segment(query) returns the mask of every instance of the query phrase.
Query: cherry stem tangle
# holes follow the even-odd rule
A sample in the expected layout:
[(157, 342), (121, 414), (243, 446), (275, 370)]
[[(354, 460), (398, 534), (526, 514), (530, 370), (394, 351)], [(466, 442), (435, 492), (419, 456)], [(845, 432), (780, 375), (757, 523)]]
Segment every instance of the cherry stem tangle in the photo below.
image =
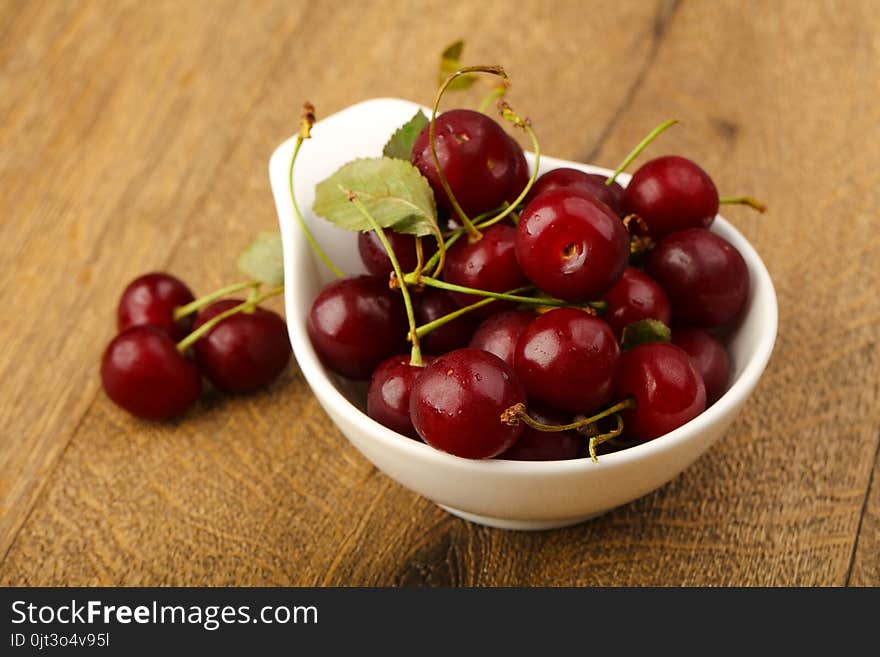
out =
[[(476, 302), (458, 309), (420, 326), (416, 330), (416, 334), (420, 339), (430, 332), (463, 315), (495, 301), (495, 298), (487, 297)], [(528, 286), (525, 286), (508, 291), (507, 294), (512, 295), (532, 289)]]
[(671, 119), (658, 126), (647, 135), (624, 159), (611, 176), (606, 179), (605, 185), (610, 187), (615, 181), (618, 175), (625, 170), (634, 159), (658, 136), (668, 128), (678, 123), (677, 119)]
[(256, 290), (261, 284), (257, 281), (253, 280), (229, 285), (201, 297), (185, 305), (176, 307), (173, 312), (173, 317), (175, 321), (187, 316), (230, 294), (249, 288)]

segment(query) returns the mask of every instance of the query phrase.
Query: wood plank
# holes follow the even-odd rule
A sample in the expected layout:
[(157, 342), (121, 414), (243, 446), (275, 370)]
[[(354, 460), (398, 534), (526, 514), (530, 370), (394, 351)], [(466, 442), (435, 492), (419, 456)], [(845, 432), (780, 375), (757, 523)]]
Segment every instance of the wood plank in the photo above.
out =
[(862, 514), (857, 542), (847, 583), (851, 586), (864, 586), (875, 587), (880, 585), (880, 451), (875, 464), (869, 494), (866, 499)]
[[(390, 482), (350, 448), (328, 422), (294, 367), (282, 381), (266, 393), (238, 399), (208, 398), (194, 414), (171, 426), (150, 425), (129, 419), (99, 394), (84, 419), (2, 566), (0, 581), (11, 583), (192, 584), (414, 582), (421, 576), (423, 555), (458, 554), (478, 532)], [(270, 150), (294, 130), (299, 102), (307, 95), (324, 115), (366, 97), (388, 95), (428, 100), (434, 95), (434, 58), (449, 39), (461, 35), (472, 40), (469, 61), (504, 61), (515, 81), (512, 101), (544, 126), (545, 148), (558, 152), (572, 142), (570, 125), (557, 120), (562, 110), (578, 126), (577, 149), (590, 149), (646, 64), (645, 56), (630, 56), (638, 44), (652, 40), (658, 18), (670, 13), (670, 5), (628, 2), (591, 10), (591, 38), (583, 39), (582, 5), (566, 4), (550, 15), (540, 3), (516, 8), (503, 3), (459, 5), (453, 13), (440, 1), (414, 7), (388, 2), (355, 6), (310, 6), (307, 26), (291, 41), (273, 24), (276, 13), (290, 11), (288, 2), (259, 6), (256, 26), (246, 23), (240, 40), (221, 38), (223, 31), (215, 24), (203, 26), (196, 37), (207, 42), (222, 41), (229, 67), (205, 86), (206, 99), (236, 105), (237, 114), (207, 112), (192, 121), (192, 135), (178, 168), (151, 166), (156, 188), (149, 200), (165, 209), (173, 201), (161, 192), (164, 185), (191, 178), (196, 201), (175, 208), (173, 232), (162, 237), (155, 222), (159, 212), (143, 212), (144, 195), (128, 199), (127, 209), (142, 216), (128, 243), (152, 231), (143, 253), (122, 262), (117, 248), (91, 267), (114, 284), (94, 303), (95, 317), (74, 353), (93, 369), (99, 351), (96, 336), (110, 337), (109, 309), (122, 281), (152, 263), (165, 263), (201, 291), (235, 280), (234, 255), (257, 229), (274, 226), (275, 219), (265, 171)], [(157, 44), (141, 65), (150, 66), (154, 58), (184, 59), (195, 71), (217, 52), (189, 44), (185, 58), (164, 24), (151, 38)], [(197, 138), (205, 139), (209, 128), (236, 137), (224, 141), (223, 167), (209, 168)], [(132, 120), (145, 121), (161, 107), (181, 102), (176, 91), (167, 87), (163, 98), (125, 107)], [(268, 43), (280, 53), (267, 77), (257, 85), (260, 71), (251, 51)], [(482, 566), (470, 561), (459, 573), (436, 568), (435, 582), (469, 580)], [(109, 189), (133, 184), (138, 172), (117, 162)], [(518, 21), (530, 26), (529, 49), (523, 47), (525, 35), (509, 28)], [(568, 66), (552, 64), (561, 43), (571, 58)], [(117, 45), (116, 57), (123, 67), (135, 54)], [(598, 67), (619, 69), (613, 78), (594, 74)], [(256, 90), (245, 98), (234, 80)], [(91, 368), (82, 385), (97, 385)], [(585, 96), (582, 87), (588, 78), (592, 92)], [(227, 15), (226, 24), (241, 22)]]

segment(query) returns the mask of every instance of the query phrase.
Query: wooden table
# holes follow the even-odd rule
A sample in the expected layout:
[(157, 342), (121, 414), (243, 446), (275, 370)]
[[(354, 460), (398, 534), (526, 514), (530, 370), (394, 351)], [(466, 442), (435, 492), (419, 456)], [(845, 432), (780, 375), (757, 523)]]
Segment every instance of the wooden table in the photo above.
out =
[[(4, 291), (0, 328), (0, 583), (28, 585), (880, 585), (880, 219), (880, 5), (875, 0), (831, 2), (516, 2), (319, 2), (204, 0), (180, 2), (0, 0), (0, 287)], [(276, 145), (295, 131), (301, 102), (309, 98), (324, 116), (366, 97), (395, 96), (427, 102), (435, 92), (437, 54), (458, 36), (467, 39), (466, 63), (503, 63), (512, 77), (511, 103), (531, 117), (547, 154), (613, 166), (648, 129), (672, 116), (684, 124), (664, 134), (655, 151), (687, 154), (711, 172), (724, 194), (749, 193), (768, 202), (767, 215), (731, 207), (726, 213), (760, 251), (777, 286), (781, 326), (775, 352), (757, 391), (724, 440), (678, 478), (653, 494), (581, 526), (539, 534), (487, 529), (455, 518), (385, 477), (348, 445), (317, 404), (295, 365), (269, 391), (243, 398), (210, 397), (175, 424), (150, 424), (133, 419), (108, 402), (96, 373), (100, 354), (114, 332), (115, 303), (126, 281), (153, 268), (173, 272), (203, 293), (239, 279), (234, 258), (258, 229), (274, 228), (276, 219), (267, 179), (267, 158)], [(466, 92), (457, 102), (472, 103), (483, 94)]]

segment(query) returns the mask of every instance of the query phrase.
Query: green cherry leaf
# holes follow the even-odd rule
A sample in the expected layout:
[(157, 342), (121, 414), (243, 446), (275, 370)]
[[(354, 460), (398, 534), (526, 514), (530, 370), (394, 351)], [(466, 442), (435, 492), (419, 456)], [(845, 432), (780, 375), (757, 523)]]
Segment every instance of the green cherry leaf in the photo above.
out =
[(644, 319), (630, 324), (625, 327), (622, 334), (621, 345), (622, 350), (626, 351), (640, 344), (655, 342), (671, 342), (671, 333), (670, 328), (660, 321), (653, 319)]
[(429, 183), (414, 166), (407, 161), (384, 157), (360, 159), (347, 163), (328, 178), (317, 184), (313, 209), (315, 213), (341, 228), (352, 231), (365, 231), (373, 229), (371, 224), (349, 200), (348, 191), (354, 192), (380, 226), (402, 233), (420, 236), (431, 235), (440, 236), (434, 195)]
[[(442, 85), (448, 77), (463, 67), (460, 60), (465, 45), (463, 40), (457, 40), (448, 46), (441, 54), (438, 78), (438, 85)], [(474, 75), (466, 74), (457, 78), (449, 85), (448, 90), (463, 90), (469, 88), (477, 79)]]
[(238, 257), (237, 264), (240, 271), (250, 278), (271, 286), (284, 285), (283, 253), (281, 237), (278, 232), (261, 231), (253, 241)]
[(413, 145), (417, 137), (424, 127), (429, 124), (429, 120), (420, 109), (408, 122), (395, 131), (383, 149), (383, 156), (393, 158), (404, 160), (409, 160)]

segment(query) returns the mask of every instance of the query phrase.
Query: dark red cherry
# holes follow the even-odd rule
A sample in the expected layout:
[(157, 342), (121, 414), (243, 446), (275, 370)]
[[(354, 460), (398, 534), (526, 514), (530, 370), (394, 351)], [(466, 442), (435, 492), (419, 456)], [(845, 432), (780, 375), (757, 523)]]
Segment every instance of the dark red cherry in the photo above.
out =
[(607, 323), (581, 310), (568, 308), (558, 308), (534, 319), (521, 335), (517, 345), (515, 365), (517, 374), (530, 399), (536, 399), (553, 407), (575, 414), (585, 414), (596, 410), (611, 398), (615, 370), (620, 353), (617, 339)]
[[(507, 198), (512, 189), (519, 165), (517, 156), (510, 144), (510, 138), (497, 122), (483, 113), (465, 109), (457, 109), (442, 113), (435, 120), (435, 142), (439, 163), (457, 201), (466, 214), (470, 217), (498, 208)], [(439, 204), (452, 211), (452, 206), (440, 181), (429, 143), (429, 126), (425, 126), (414, 142), (410, 160), (429, 181)]]
[[(510, 448), (498, 456), (499, 459), (533, 461), (566, 460), (583, 457), (589, 440), (573, 430), (557, 432), (539, 431), (525, 424), (522, 434)], [(561, 412), (530, 402), (528, 406), (528, 414), (538, 422), (548, 425), (563, 425), (571, 422), (572, 418)]]
[(645, 271), (660, 284), (668, 296), (676, 324), (708, 328), (721, 325), (735, 318), (742, 309), (747, 299), (749, 287), (749, 274), (745, 261), (737, 249), (723, 238), (705, 229), (691, 229), (670, 234), (661, 240), (648, 256)]
[[(410, 354), (393, 356), (380, 364), (373, 373), (367, 393), (367, 412), (370, 417), (391, 430), (415, 439), (420, 439), (410, 419), (410, 397), (415, 379), (423, 371), (423, 367), (410, 366)], [(433, 361), (433, 357), (424, 357), (424, 361), (426, 365)]]
[(175, 321), (173, 314), (176, 307), (183, 306), (194, 300), (194, 295), (184, 283), (172, 275), (161, 272), (152, 272), (136, 278), (126, 287), (119, 301), (117, 313), (117, 327), (120, 332), (132, 326), (149, 325), (162, 329), (175, 341), (181, 341), (191, 330), (194, 319), (193, 314)]
[(522, 425), (512, 426), (501, 422), (501, 414), (516, 403), (525, 403), (525, 395), (512, 369), (499, 358), (485, 351), (467, 348), (447, 353), (428, 365), (415, 381), (410, 398), (410, 413), (414, 427), (425, 442), (438, 449), (463, 458), (482, 459), (496, 456), (510, 447), (520, 435), (523, 429)]
[(514, 202), (518, 197), (526, 186), (530, 178), (531, 173), (522, 148), (516, 140), (508, 134), (511, 149), (513, 153), (513, 157), (515, 164), (512, 176), (512, 185), (507, 194), (506, 200), (510, 203)]
[(624, 192), (624, 210), (626, 214), (635, 214), (642, 218), (649, 228), (650, 235), (657, 239), (675, 231), (691, 228), (707, 228), (713, 222), (719, 207), (719, 197), (715, 184), (705, 171), (689, 159), (677, 156), (664, 156), (645, 163), (634, 173)]
[(562, 167), (543, 173), (535, 182), (526, 199), (527, 203), (542, 193), (561, 188), (577, 188), (590, 194), (607, 205), (616, 214), (621, 215), (624, 189), (616, 180), (610, 187), (605, 185), (606, 176), (586, 173), (578, 169)]
[(201, 378), (197, 366), (179, 352), (174, 341), (165, 331), (150, 325), (131, 326), (119, 334), (110, 342), (103, 355), (101, 366), (101, 375), (103, 387), (109, 398), (116, 404), (137, 417), (153, 420), (165, 420), (181, 415), (195, 403), (201, 391)]
[(645, 319), (658, 320), (669, 326), (671, 317), (670, 304), (664, 291), (655, 281), (641, 271), (632, 267), (627, 267), (619, 280), (604, 297), (608, 305), (601, 318), (608, 323), (620, 339), (624, 328), (631, 323)]
[(506, 362), (510, 367), (515, 367), (515, 360), (516, 346), (520, 336), (537, 315), (527, 310), (519, 310), (515, 309), (495, 314), (482, 321), (473, 334), (469, 344), (471, 348), (483, 349), (497, 356)]
[(408, 327), (401, 293), (389, 290), (387, 281), (374, 277), (363, 275), (333, 281), (324, 287), (312, 304), (307, 323), (307, 331), (318, 355), (327, 367), (340, 374), (355, 379), (368, 379), (378, 364), (390, 356), (405, 350)]
[(706, 407), (706, 391), (702, 378), (685, 351), (670, 343), (654, 342), (639, 345), (622, 354), (618, 367), (615, 398), (621, 400), (631, 397), (636, 400), (636, 409), (621, 412), (626, 436), (631, 439), (649, 440), (670, 432), (699, 415)]
[[(361, 259), (370, 274), (387, 281), (393, 269), (391, 262), (381, 241), (374, 230), (358, 233), (358, 248)], [(415, 236), (400, 234), (388, 229), (384, 229), (384, 233), (392, 248), (403, 272), (408, 273), (414, 270), (417, 265), (417, 257)], [(423, 257), (426, 262), (437, 249), (436, 240), (430, 237), (422, 238)]]
[[(440, 354), (467, 346), (474, 331), (478, 320), (472, 313), (466, 313), (429, 332), (419, 342), (424, 353), (433, 354)], [(414, 312), (417, 325), (421, 326), (441, 317), (458, 310), (459, 306), (447, 292), (433, 288), (425, 288), (423, 292), (414, 296), (415, 308)]]
[[(290, 358), (291, 348), (284, 320), (275, 312), (258, 306), (253, 312), (239, 312), (224, 319), (195, 342), (193, 349), (196, 363), (203, 374), (219, 389), (228, 393), (245, 393), (255, 391), (272, 383), (286, 367)], [(214, 317), (243, 303), (244, 299), (225, 299), (209, 305), (200, 312), (195, 325), (196, 329)]]
[(613, 286), (625, 269), (629, 255), (629, 236), (620, 219), (605, 205), (586, 192), (575, 188), (560, 188), (543, 193), (528, 204), (522, 212), (516, 232), (516, 255), (523, 272), (537, 286), (552, 296), (571, 301), (597, 300)]
[[(529, 283), (518, 265), (515, 249), (516, 228), (499, 222), (487, 229), (480, 240), (472, 243), (465, 237), (459, 240), (448, 250), (444, 272), (444, 277), (447, 282), (493, 292), (507, 292), (525, 285)], [(513, 306), (510, 302), (495, 301), (470, 313), (478, 317), (485, 317)], [(451, 295), (460, 306), (468, 305), (480, 300), (479, 296), (455, 292)]]
[(727, 389), (730, 372), (730, 360), (727, 351), (722, 343), (716, 338), (704, 330), (683, 328), (673, 331), (672, 342), (687, 352), (696, 368), (700, 373), (706, 388), (707, 403), (711, 404), (721, 397)]

